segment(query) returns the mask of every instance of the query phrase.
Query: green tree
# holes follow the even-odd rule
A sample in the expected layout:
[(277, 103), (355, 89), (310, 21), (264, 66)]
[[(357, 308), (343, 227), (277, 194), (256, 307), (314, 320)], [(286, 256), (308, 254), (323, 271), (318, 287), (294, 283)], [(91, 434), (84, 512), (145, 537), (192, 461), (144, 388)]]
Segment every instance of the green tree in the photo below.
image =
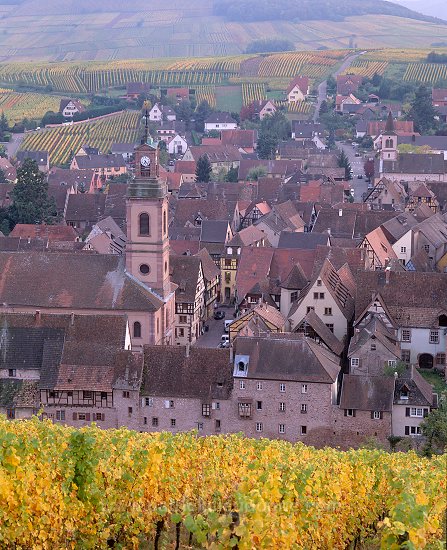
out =
[(329, 110), (329, 108), (326, 100), (323, 100), (320, 106), (319, 112), (319, 116), (320, 116), (328, 112)]
[(348, 158), (343, 149), (338, 157), (338, 166), (345, 169), (345, 179), (347, 180), (351, 180), (352, 178), (352, 169)]
[(416, 89), (414, 98), (411, 103), (411, 107), (408, 113), (407, 118), (414, 121), (415, 130), (423, 134), (435, 128), (437, 124), (434, 118), (436, 114), (436, 112), (432, 104), (432, 100), (430, 91), (425, 86), (421, 85)]
[(327, 146), (329, 150), (332, 150), (336, 148), (335, 135), (334, 131), (333, 130), (329, 132), (329, 134), (327, 142)]
[(195, 174), (197, 182), (204, 182), (206, 183), (210, 181), (211, 177), (212, 169), (211, 164), (207, 155), (203, 155), (199, 157), (197, 163), (196, 170)]
[(291, 131), (290, 123), (285, 116), (281, 111), (277, 110), (273, 115), (265, 116), (262, 121), (260, 128), (260, 134), (272, 135), (279, 141), (289, 139)]
[(17, 171), (17, 182), (12, 191), (11, 196), (13, 203), (9, 208), (9, 216), (14, 225), (18, 223), (25, 223), (30, 224), (45, 223), (50, 224), (54, 223), (56, 214), (56, 206), (53, 198), (48, 198), (48, 184), (44, 174), (39, 170), (36, 162), (30, 159), (26, 159), (23, 164)]
[(163, 140), (159, 142), (159, 160), (160, 164), (165, 165), (168, 163), (169, 159), (169, 154), (167, 150), (167, 146), (166, 144)]
[(7, 152), (4, 146), (5, 145), (0, 144), (0, 157), (2, 158), (6, 158), (8, 157)]
[(7, 132), (9, 129), (9, 125), (5, 113), (4, 115), (4, 111), (3, 110), (0, 116), (0, 133)]
[(1, 168), (0, 170), (0, 183), (7, 183), (7, 182), (4, 171)]
[(206, 119), (212, 114), (213, 110), (210, 106), (208, 102), (204, 100), (198, 105), (196, 109), (194, 119), (195, 117), (195, 127), (198, 132), (204, 132), (204, 124)]
[(336, 80), (331, 74), (327, 79), (327, 94), (330, 95), (334, 95), (336, 92), (337, 85)]
[(267, 175), (267, 171), (265, 167), (263, 166), (258, 166), (250, 169), (247, 175), (247, 180), (250, 181), (258, 181), (258, 179)]
[(261, 133), (258, 138), (257, 145), (257, 153), (259, 158), (264, 159), (273, 159), (277, 150), (279, 141), (277, 137), (273, 134)]
[(193, 109), (190, 101), (186, 100), (182, 100), (179, 104), (174, 106), (175, 113), (178, 119), (184, 121), (186, 126), (186, 130), (190, 128), (191, 119), (193, 116)]
[(444, 394), (439, 401), (438, 408), (431, 411), (429, 415), (425, 418), (421, 424), (422, 433), (427, 439), (427, 444), (424, 452), (429, 455), (435, 451), (439, 451), (442, 452), (446, 450), (447, 446), (447, 396)]
[(233, 167), (229, 169), (226, 175), (225, 180), (228, 182), (237, 182), (238, 180), (238, 169), (234, 167)]

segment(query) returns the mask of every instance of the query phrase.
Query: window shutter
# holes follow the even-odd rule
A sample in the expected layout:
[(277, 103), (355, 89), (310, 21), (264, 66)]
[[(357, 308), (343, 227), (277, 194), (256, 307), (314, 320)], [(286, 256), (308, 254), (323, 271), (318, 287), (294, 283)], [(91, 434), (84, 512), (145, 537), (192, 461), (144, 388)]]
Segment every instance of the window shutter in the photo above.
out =
[(90, 413), (86, 413), (86, 421), (90, 421)]
[(211, 409), (212, 407), (212, 410), (214, 410), (216, 409), (216, 405), (213, 401), (212, 405)]
[(405, 426), (405, 435), (409, 435), (409, 426)]
[(357, 410), (353, 409), (353, 417), (357, 416), (356, 415), (356, 411)]
[(410, 408), (408, 407), (406, 407), (406, 417), (409, 417), (410, 415)]
[(73, 412), (73, 420), (76, 421), (77, 419), (77, 413), (75, 412)]
[(374, 419), (374, 411), (371, 411), (371, 419)]
[(383, 413), (384, 412), (380, 411), (380, 418), (382, 421), (383, 417)]
[(423, 416), (424, 418), (428, 416), (429, 412), (429, 409), (425, 408), (423, 410)]
[(345, 418), (347, 415), (347, 411), (345, 408), (344, 413)]
[(101, 420), (104, 421), (105, 419), (105, 413), (101, 413)]
[(164, 403), (164, 407), (166, 408), (170, 408), (170, 404), (169, 400), (165, 400)]

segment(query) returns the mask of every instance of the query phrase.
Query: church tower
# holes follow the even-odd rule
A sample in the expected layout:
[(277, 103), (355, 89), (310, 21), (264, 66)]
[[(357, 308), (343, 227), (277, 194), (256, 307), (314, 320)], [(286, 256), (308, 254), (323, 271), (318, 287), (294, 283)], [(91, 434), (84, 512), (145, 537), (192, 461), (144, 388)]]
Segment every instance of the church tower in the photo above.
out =
[(165, 301), (172, 292), (172, 288), (170, 280), (168, 227), (168, 196), (166, 182), (159, 179), (158, 145), (148, 137), (148, 113), (146, 109), (146, 126), (145, 135), (140, 145), (135, 149), (135, 177), (128, 187), (126, 206), (127, 230), (126, 259), (126, 271), (153, 290)]
[(398, 158), (397, 140), (398, 142), (397, 134), (395, 133), (393, 117), (390, 110), (387, 120), (384, 132), (382, 133), (381, 142), (381, 146), (380, 159), (383, 161), (396, 161)]

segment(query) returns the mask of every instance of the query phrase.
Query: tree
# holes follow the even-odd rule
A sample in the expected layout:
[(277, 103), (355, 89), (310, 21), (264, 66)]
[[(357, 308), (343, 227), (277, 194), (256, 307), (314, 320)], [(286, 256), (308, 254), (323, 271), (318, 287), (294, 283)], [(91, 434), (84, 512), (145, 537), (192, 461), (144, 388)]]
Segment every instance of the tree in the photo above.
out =
[(174, 110), (178, 119), (184, 121), (187, 129), (189, 130), (191, 122), (191, 118), (193, 118), (193, 109), (190, 101), (186, 100), (182, 100), (179, 104), (174, 106)]
[(285, 116), (281, 111), (277, 110), (273, 115), (269, 115), (264, 117), (261, 123), (260, 132), (262, 134), (269, 134), (275, 136), (279, 142), (279, 140), (287, 140), (290, 136), (291, 130), (290, 123)]
[(250, 105), (243, 106), (240, 112), (240, 120), (243, 121), (249, 120), (250, 121), (255, 121), (259, 119), (256, 115), (255, 105), (253, 101), (252, 103), (248, 104)]
[(374, 176), (374, 161), (375, 160), (369, 159), (365, 161), (364, 166), (364, 171), (366, 178), (372, 179)]
[(347, 180), (351, 180), (352, 178), (352, 169), (348, 158), (344, 151), (342, 150), (338, 158), (338, 166), (345, 169), (345, 179)]
[(228, 171), (226, 175), (225, 180), (228, 182), (237, 182), (238, 180), (238, 169), (234, 167), (231, 167)]
[(5, 113), (4, 115), (4, 111), (3, 110), (0, 116), (0, 133), (3, 133), (8, 131), (9, 129), (9, 125)]
[(258, 138), (257, 145), (257, 153), (259, 158), (264, 159), (273, 159), (275, 155), (276, 151), (278, 147), (278, 140), (276, 136), (272, 134), (261, 133)]
[(212, 169), (211, 164), (207, 155), (203, 155), (199, 157), (197, 163), (196, 170), (195, 174), (197, 182), (204, 182), (206, 183), (210, 181), (211, 177)]
[(258, 179), (267, 175), (267, 171), (265, 167), (261, 165), (261, 166), (254, 167), (250, 169), (247, 175), (247, 180), (250, 181), (258, 181)]
[(213, 110), (210, 106), (208, 102), (204, 99), (197, 107), (195, 113), (195, 127), (198, 132), (204, 132), (204, 123), (207, 118), (212, 114)]
[(41, 223), (46, 223), (50, 224), (54, 223), (56, 214), (56, 206), (53, 198), (48, 198), (48, 184), (44, 174), (39, 170), (36, 162), (30, 159), (26, 159), (23, 164), (17, 171), (17, 182), (12, 191), (11, 196), (13, 203), (9, 208), (9, 215), (14, 225), (18, 223), (36, 224)]
[(0, 183), (7, 183), (7, 181), (3, 170), (0, 169)]
[(436, 127), (436, 122), (434, 118), (436, 114), (436, 112), (432, 104), (432, 100), (430, 91), (425, 86), (421, 85), (416, 89), (414, 98), (411, 103), (411, 107), (408, 113), (407, 118), (414, 121), (415, 130), (423, 134), (428, 132)]
[(337, 84), (335, 79), (331, 74), (327, 79), (327, 94), (330, 95), (334, 95), (336, 92)]
[(328, 112), (329, 110), (328, 105), (326, 100), (323, 100), (320, 106), (319, 112), (319, 116)]
[(0, 145), (0, 158), (7, 158), (8, 156), (4, 146), (1, 143)]
[(327, 146), (329, 150), (332, 150), (336, 148), (335, 135), (334, 131), (332, 129), (329, 133), (328, 139), (327, 142)]
[(160, 164), (165, 165), (168, 163), (169, 159), (169, 154), (167, 150), (167, 146), (166, 144), (163, 140), (159, 142), (159, 160)]
[(447, 447), (447, 398), (445, 394), (439, 400), (438, 408), (431, 411), (429, 415), (425, 418), (421, 424), (422, 433), (427, 439), (427, 444), (424, 452), (429, 455), (436, 451), (443, 452)]

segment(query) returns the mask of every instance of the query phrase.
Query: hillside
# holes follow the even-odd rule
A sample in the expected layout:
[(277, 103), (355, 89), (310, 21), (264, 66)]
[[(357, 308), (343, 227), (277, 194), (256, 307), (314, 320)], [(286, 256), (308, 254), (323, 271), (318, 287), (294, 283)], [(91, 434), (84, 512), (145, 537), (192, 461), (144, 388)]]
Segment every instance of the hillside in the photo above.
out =
[[(243, 0), (235, 5), (247, 7), (242, 20), (235, 20), (234, 2), (226, 4), (227, 0), (192, 0), (186, 4), (168, 4), (159, 0), (134, 0), (126, 4), (117, 0), (80, 0), (74, 3), (70, 0), (0, 0), (0, 62), (25, 61), (63, 61), (135, 59), (169, 57), (199, 57), (219, 55), (236, 55), (242, 53), (251, 41), (266, 38), (287, 38), (300, 50), (337, 49), (355, 46), (362, 48), (389, 47), (429, 47), (437, 43), (447, 42), (447, 25), (435, 22), (401, 6), (386, 2), (345, 0), (341, 3), (334, 0), (292, 0), (278, 0), (273, 6), (284, 6), (272, 15), (270, 11), (263, 12), (259, 3), (252, 9), (252, 0)], [(296, 5), (303, 6), (297, 13)]]
[(343, 453), (334, 449), (317, 450), (299, 443), (246, 439), (238, 435), (227, 436), (197, 437), (193, 434), (141, 433), (125, 430), (104, 430), (94, 427), (77, 430), (37, 419), (14, 422), (0, 416), (0, 438), (7, 443), (0, 447), (0, 539), (2, 548), (40, 548), (44, 549), (89, 548), (239, 548), (324, 549), (343, 550), (347, 548), (441, 548), (443, 521), (445, 517), (445, 457), (439, 456), (429, 460), (412, 453), (391, 453), (361, 450)]

